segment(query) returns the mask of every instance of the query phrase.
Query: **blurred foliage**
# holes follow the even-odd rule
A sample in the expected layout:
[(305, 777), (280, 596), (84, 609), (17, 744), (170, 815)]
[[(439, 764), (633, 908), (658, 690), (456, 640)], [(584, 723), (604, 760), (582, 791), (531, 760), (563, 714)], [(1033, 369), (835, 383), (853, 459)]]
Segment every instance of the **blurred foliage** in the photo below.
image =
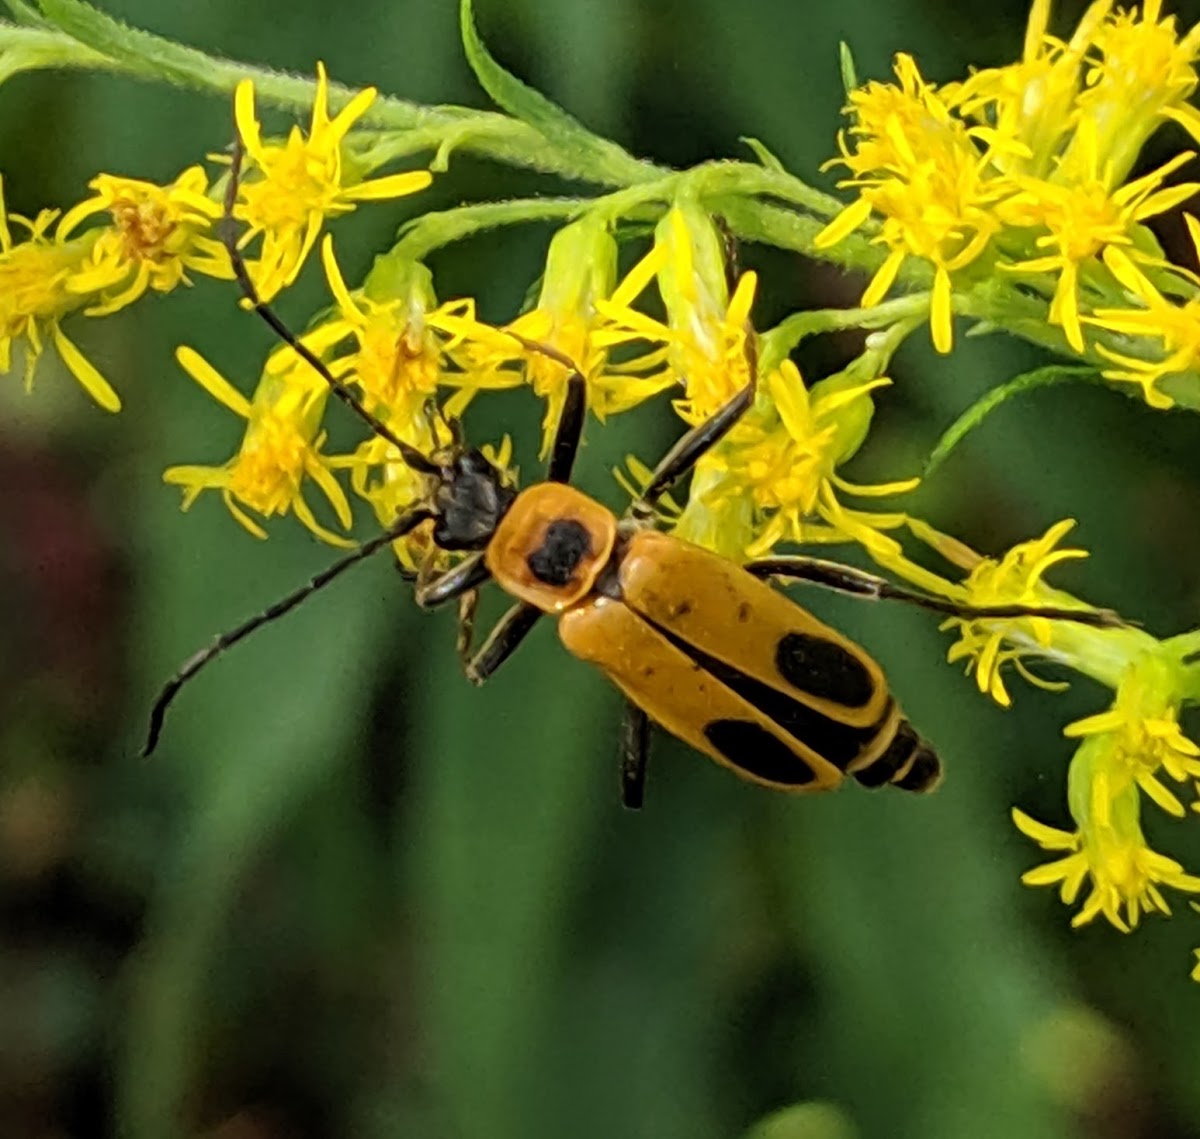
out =
[[(230, 375), (254, 376), (269, 341), (227, 288), (208, 282), (96, 325), (87, 348), (126, 395), (127, 411), (113, 420), (48, 369), (31, 400), (11, 380), (0, 394), (0, 976), (0, 1136), (265, 1139), (299, 1136), (632, 1139), (913, 1139), (1200, 1136), (1200, 992), (1185, 979), (1189, 923), (1152, 924), (1131, 939), (1103, 927), (1073, 933), (1053, 897), (1021, 889), (1017, 875), (1040, 857), (1008, 825), (1013, 802), (1054, 822), (1068, 749), (1060, 725), (1095, 708), (1096, 692), (1022, 693), (1013, 712), (998, 711), (942, 662), (944, 645), (926, 617), (814, 596), (811, 605), (867, 645), (891, 671), (900, 700), (948, 762), (947, 785), (929, 800), (859, 791), (792, 800), (742, 785), (665, 737), (656, 740), (647, 811), (630, 818), (615, 803), (615, 693), (564, 654), (548, 628), (487, 689), (472, 691), (456, 669), (450, 616), (416, 614), (407, 586), (387, 564), (373, 564), (229, 657), (187, 693), (153, 764), (134, 759), (151, 694), (184, 654), (326, 564), (330, 553), (288, 525), (258, 545), (211, 500), (181, 518), (161, 468), (225, 453), (235, 428), (173, 364), (173, 346), (189, 342)], [(498, 57), (601, 132), (665, 163), (740, 153), (740, 135), (761, 137), (791, 167), (810, 172), (832, 152), (841, 98), (837, 44), (849, 39), (861, 77), (885, 74), (894, 50), (913, 50), (933, 79), (1018, 52), (1025, 4), (855, 0), (825, 6), (773, 0), (479, 0), (480, 27)], [(1063, 583), (1165, 631), (1193, 625), (1200, 596), (1200, 450), (1194, 418), (1126, 407), (1112, 391), (1067, 385), (1035, 392), (992, 416), (921, 493), (919, 511), (985, 550), (999, 550), (1070, 514), (1094, 556)], [(337, 78), (429, 101), (481, 102), (463, 59), (450, 0), (360, 0), (339, 9), (318, 0), (211, 0), (197, 6), (111, 0), (108, 11), (186, 43), (308, 74), (319, 56)], [(77, 199), (96, 170), (161, 179), (229, 139), (228, 107), (202, 97), (94, 76), (40, 75), (14, 79), (0, 101), (5, 195), (17, 213)], [(941, 430), (997, 379), (1045, 363), (1028, 348), (978, 339), (946, 362), (907, 348), (880, 406), (879, 437), (855, 474), (917, 469)], [(484, 314), (500, 318), (519, 305), (544, 249), (545, 233), (449, 248), (435, 261), (441, 295), (479, 294)], [(620, 500), (607, 469), (630, 449), (649, 458), (670, 441), (661, 407), (592, 434), (580, 481), (612, 504)], [(746, 250), (780, 308), (853, 302), (861, 285), (792, 258)], [(511, 431), (530, 470), (541, 409), (523, 393), (486, 402), (471, 424), (485, 437)], [(363, 211), (338, 242), (350, 274), (404, 217), (405, 204)], [(437, 187), (443, 201), (524, 189), (521, 177), (463, 161)], [(810, 374), (838, 364), (847, 347), (833, 339), (805, 349)], [(298, 323), (321, 301), (316, 273), (285, 305)], [(1179, 246), (1183, 227), (1164, 219), (1162, 240)]]

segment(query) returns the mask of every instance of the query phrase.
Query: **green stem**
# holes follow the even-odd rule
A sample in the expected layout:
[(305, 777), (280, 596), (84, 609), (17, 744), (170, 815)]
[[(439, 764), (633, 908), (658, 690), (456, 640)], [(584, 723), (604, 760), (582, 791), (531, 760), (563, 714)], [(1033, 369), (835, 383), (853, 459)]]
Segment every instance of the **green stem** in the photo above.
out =
[(0, 83), (17, 73), (54, 68), (67, 69), (81, 69), (131, 74), (133, 70), (58, 32), (31, 27), (20, 27), (0, 20)]
[[(902, 339), (928, 314), (930, 299), (927, 291), (898, 297), (869, 308), (807, 310), (792, 314), (762, 336), (761, 358), (767, 370), (785, 358), (803, 340), (812, 335), (847, 329), (882, 329), (895, 325), (903, 329), (898, 335)], [(893, 344), (888, 353), (889, 357), (896, 348)]]
[[(710, 199), (706, 204), (721, 215), (739, 238), (799, 252), (809, 257), (836, 264), (845, 269), (872, 274), (881, 266), (886, 256), (886, 249), (873, 243), (866, 232), (853, 232), (832, 248), (816, 247), (815, 238), (826, 227), (824, 219), (762, 201), (729, 195)], [(909, 257), (902, 266), (897, 278), (898, 283), (910, 289), (929, 289), (933, 281), (933, 273), (927, 263)]]
[(422, 260), (433, 250), (489, 230), (508, 225), (549, 220), (570, 220), (591, 207), (592, 199), (564, 197), (559, 198), (517, 199), (468, 205), (421, 215), (402, 229), (400, 239), (394, 248), (395, 254), (415, 260)]
[[(77, 0), (41, 0), (44, 14), (78, 43), (66, 50), (65, 60), (43, 58), (36, 66), (98, 66), (142, 78), (163, 80), (207, 92), (230, 94), (241, 80), (251, 78), (260, 101), (301, 112), (312, 108), (315, 81), (210, 55), (124, 24)], [(539, 131), (506, 115), (454, 106), (430, 107), (382, 94), (359, 121), (364, 125), (390, 130), (427, 132), (429, 139), (455, 135), (461, 147), (504, 163), (604, 185), (622, 185), (659, 177), (666, 171), (613, 150), (604, 154), (602, 161), (580, 149), (567, 154), (550, 145)], [(330, 84), (330, 106), (335, 112), (357, 94), (353, 89)], [(82, 43), (105, 58), (101, 61), (79, 61), (78, 46)]]

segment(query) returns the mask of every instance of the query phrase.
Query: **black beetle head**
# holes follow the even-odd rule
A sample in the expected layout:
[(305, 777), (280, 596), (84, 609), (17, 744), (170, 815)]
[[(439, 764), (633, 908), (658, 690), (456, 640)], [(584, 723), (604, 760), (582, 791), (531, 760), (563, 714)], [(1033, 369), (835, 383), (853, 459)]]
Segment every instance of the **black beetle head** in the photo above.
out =
[(490, 462), (479, 449), (469, 449), (450, 454), (443, 466), (440, 479), (433, 496), (433, 504), (436, 515), (432, 540), (439, 548), (449, 551), (475, 551), (485, 548), (518, 492), (507, 480), (505, 472)]

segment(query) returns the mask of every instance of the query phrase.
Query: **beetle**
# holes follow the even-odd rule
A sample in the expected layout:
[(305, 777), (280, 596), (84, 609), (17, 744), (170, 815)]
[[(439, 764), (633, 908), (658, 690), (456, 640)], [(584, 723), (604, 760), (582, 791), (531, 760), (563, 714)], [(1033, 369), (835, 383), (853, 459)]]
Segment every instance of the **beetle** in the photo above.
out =
[[(752, 358), (750, 382), (713, 415), (681, 436), (654, 471), (623, 519), (569, 483), (586, 419), (586, 380), (572, 361), (554, 348), (510, 334), (527, 349), (557, 360), (568, 372), (566, 397), (543, 480), (519, 491), (508, 473), (463, 441), (455, 423), (450, 446), (427, 455), (401, 439), (362, 404), (260, 299), (227, 225), (224, 237), (247, 303), (324, 378), (338, 398), (397, 448), (403, 462), (426, 479), (425, 497), (386, 528), (303, 586), (191, 657), (163, 688), (152, 710), (145, 755), (155, 747), (167, 708), (182, 685), (215, 657), (269, 621), (282, 616), (352, 566), (428, 522), (436, 549), (466, 556), (441, 574), (419, 573), (414, 596), (422, 608), (460, 601), (459, 651), (469, 680), (482, 685), (504, 664), (542, 617), (556, 617), (560, 639), (571, 654), (598, 667), (626, 696), (621, 742), (621, 799), (630, 809), (642, 806), (651, 721), (750, 782), (783, 792), (830, 790), (850, 775), (862, 784), (924, 793), (938, 785), (942, 769), (937, 753), (902, 716), (881, 668), (865, 650), (774, 588), (767, 579), (803, 580), (864, 598), (902, 600), (942, 614), (979, 618), (1046, 617), (1105, 627), (1123, 623), (1108, 610), (1073, 610), (1014, 605), (968, 607), (909, 589), (855, 568), (804, 556), (770, 557), (740, 565), (654, 528), (655, 504), (731, 430), (754, 401), (756, 369)], [(477, 650), (471, 647), (477, 589), (492, 579), (515, 601)], [(236, 143), (225, 215), (229, 217), (242, 156)]]

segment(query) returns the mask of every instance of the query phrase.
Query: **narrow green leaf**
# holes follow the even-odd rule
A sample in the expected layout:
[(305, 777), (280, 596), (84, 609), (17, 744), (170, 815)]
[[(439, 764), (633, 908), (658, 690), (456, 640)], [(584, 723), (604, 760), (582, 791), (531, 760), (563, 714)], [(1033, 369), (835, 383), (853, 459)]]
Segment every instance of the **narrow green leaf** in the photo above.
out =
[(924, 477), (932, 475), (964, 437), (980, 425), (987, 416), (1010, 398), (1036, 389), (1071, 381), (1102, 381), (1099, 370), (1088, 366), (1049, 365), (1020, 375), (990, 391), (969, 408), (948, 428), (932, 451), (925, 468)]
[(778, 157), (763, 144), (759, 139), (748, 136), (742, 136), (741, 140), (755, 155), (763, 166), (781, 173), (786, 173), (786, 169)]
[(5, 5), (19, 25), (33, 27), (47, 27), (47, 22), (35, 8), (23, 0), (5, 0)]
[(462, 39), (467, 59), (482, 87), (500, 108), (539, 131), (550, 145), (581, 158), (581, 177), (634, 183), (662, 175), (651, 164), (641, 162), (617, 145), (592, 133), (570, 114), (503, 68), (487, 50), (475, 25), (471, 0), (461, 0), (460, 13)]
[(847, 42), (842, 41), (839, 46), (839, 56), (841, 77), (847, 97), (860, 86), (856, 68), (852, 54), (852, 50)]

